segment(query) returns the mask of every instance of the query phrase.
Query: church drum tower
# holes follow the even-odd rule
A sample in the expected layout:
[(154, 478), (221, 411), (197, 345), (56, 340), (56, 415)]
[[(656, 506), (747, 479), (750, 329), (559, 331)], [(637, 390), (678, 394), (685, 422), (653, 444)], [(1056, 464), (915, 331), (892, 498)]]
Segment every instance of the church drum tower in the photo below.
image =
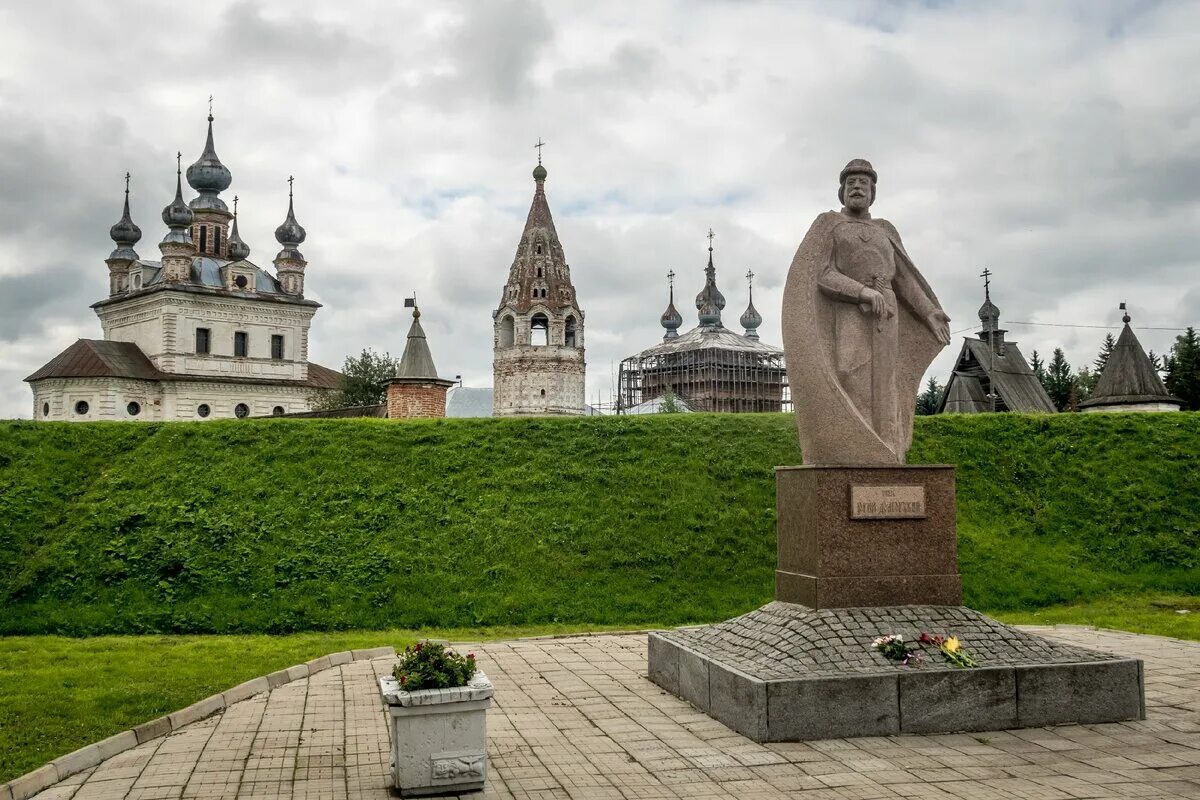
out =
[(499, 306), (494, 313), (494, 416), (538, 415), (580, 415), (584, 414), (585, 382), (584, 313), (580, 310), (563, 249), (554, 226), (544, 189), (547, 173), (540, 160), (533, 172), (536, 188), (528, 216)]

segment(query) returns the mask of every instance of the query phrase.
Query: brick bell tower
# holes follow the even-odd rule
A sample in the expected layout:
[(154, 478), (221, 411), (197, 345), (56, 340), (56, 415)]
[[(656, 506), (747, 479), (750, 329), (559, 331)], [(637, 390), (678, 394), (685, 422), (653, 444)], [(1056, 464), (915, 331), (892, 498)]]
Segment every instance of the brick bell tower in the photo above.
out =
[(531, 415), (580, 415), (584, 414), (585, 382), (584, 315), (580, 310), (564, 252), (556, 231), (543, 186), (548, 173), (541, 163), (539, 140), (539, 163), (532, 173), (536, 186), (532, 204), (498, 308), (494, 312), (494, 382), (493, 415), (498, 416)]

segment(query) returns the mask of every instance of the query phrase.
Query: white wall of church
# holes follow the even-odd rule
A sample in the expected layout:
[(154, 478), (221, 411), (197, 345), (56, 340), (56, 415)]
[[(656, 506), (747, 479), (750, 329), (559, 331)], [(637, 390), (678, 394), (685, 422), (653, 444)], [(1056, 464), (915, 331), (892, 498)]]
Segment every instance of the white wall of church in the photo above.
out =
[[(38, 381), (33, 385), (33, 418), (38, 420), (57, 421), (139, 420), (152, 421), (162, 419), (162, 395), (157, 382), (114, 378), (51, 378)], [(136, 404), (136, 413), (132, 413), (131, 404)], [(86, 409), (81, 414), (82, 404), (86, 404)]]
[[(307, 379), (308, 335), (310, 323), (316, 309), (313, 305), (271, 302), (260, 298), (215, 297), (184, 292), (158, 291), (120, 303), (97, 307), (105, 339), (133, 342), (164, 372), (207, 377), (303, 381)], [(196, 353), (197, 331), (200, 327), (209, 330), (209, 354)], [(236, 332), (246, 332), (248, 348), (246, 357), (235, 356), (234, 344)], [(273, 359), (271, 349), (273, 335), (283, 336), (283, 359)]]
[[(309, 398), (316, 391), (310, 387), (251, 384), (234, 384), (200, 381), (177, 381), (161, 382), (99, 377), (95, 378), (54, 378), (37, 381), (33, 386), (33, 418), (39, 420), (80, 422), (106, 420), (151, 421), (175, 421), (235, 418), (237, 405), (247, 405), (248, 416), (271, 416), (280, 408), (283, 414), (310, 410)], [(87, 407), (83, 414), (76, 410), (82, 401)], [(200, 415), (201, 406), (208, 406), (208, 416)], [(131, 403), (137, 403), (137, 413), (131, 413)]]

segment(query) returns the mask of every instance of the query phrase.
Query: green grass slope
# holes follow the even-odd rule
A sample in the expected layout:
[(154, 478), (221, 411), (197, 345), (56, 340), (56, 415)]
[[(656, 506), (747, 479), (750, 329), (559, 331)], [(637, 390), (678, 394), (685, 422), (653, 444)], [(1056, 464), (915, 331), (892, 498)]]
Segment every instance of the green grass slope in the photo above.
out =
[[(277, 632), (318, 629), (499, 625), (681, 623), (730, 617), (771, 599), (774, 558), (774, 465), (800, 462), (790, 415), (675, 415), (628, 418), (449, 420), (398, 423), (379, 420), (268, 420), (162, 424), (0, 422), (0, 633)], [(1200, 585), (1200, 414), (973, 416), (919, 419), (910, 462), (958, 464), (960, 557), (968, 604), (987, 609), (1016, 609), (1146, 590), (1196, 594)]]

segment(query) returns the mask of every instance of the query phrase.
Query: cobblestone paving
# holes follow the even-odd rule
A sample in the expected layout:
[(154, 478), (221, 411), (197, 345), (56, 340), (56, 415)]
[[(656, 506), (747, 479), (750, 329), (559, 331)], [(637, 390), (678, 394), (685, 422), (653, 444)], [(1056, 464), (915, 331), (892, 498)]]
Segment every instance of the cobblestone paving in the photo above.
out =
[[(496, 687), (496, 703), (488, 715), (491, 767), (486, 791), (462, 797), (534, 800), (597, 798), (778, 798), (798, 795), (811, 800), (872, 800), (876, 798), (965, 798), (969, 800), (1069, 800), (1073, 798), (1200, 798), (1200, 644), (1129, 634), (1062, 628), (1036, 630), (1061, 643), (1144, 658), (1148, 719), (1140, 722), (1017, 730), (973, 735), (902, 736), (759, 745), (738, 735), (646, 680), (646, 637), (626, 635), (516, 641), (472, 646)], [(390, 659), (345, 664), (233, 705), (221, 714), (130, 750), (37, 796), (42, 800), (98, 800), (124, 798), (387, 798), (388, 735), (375, 678), (390, 669)]]
[[(899, 634), (914, 643), (921, 632), (943, 635), (954, 633), (981, 666), (1078, 663), (1109, 659), (1113, 656), (1031, 634), (961, 606), (914, 606), (811, 610), (793, 604), (773, 602), (746, 614), (714, 625), (673, 630), (663, 635), (668, 639), (760, 679), (833, 676), (855, 673), (894, 673), (898, 666), (869, 645), (881, 633)], [(932, 645), (923, 648), (926, 670), (954, 669)]]

